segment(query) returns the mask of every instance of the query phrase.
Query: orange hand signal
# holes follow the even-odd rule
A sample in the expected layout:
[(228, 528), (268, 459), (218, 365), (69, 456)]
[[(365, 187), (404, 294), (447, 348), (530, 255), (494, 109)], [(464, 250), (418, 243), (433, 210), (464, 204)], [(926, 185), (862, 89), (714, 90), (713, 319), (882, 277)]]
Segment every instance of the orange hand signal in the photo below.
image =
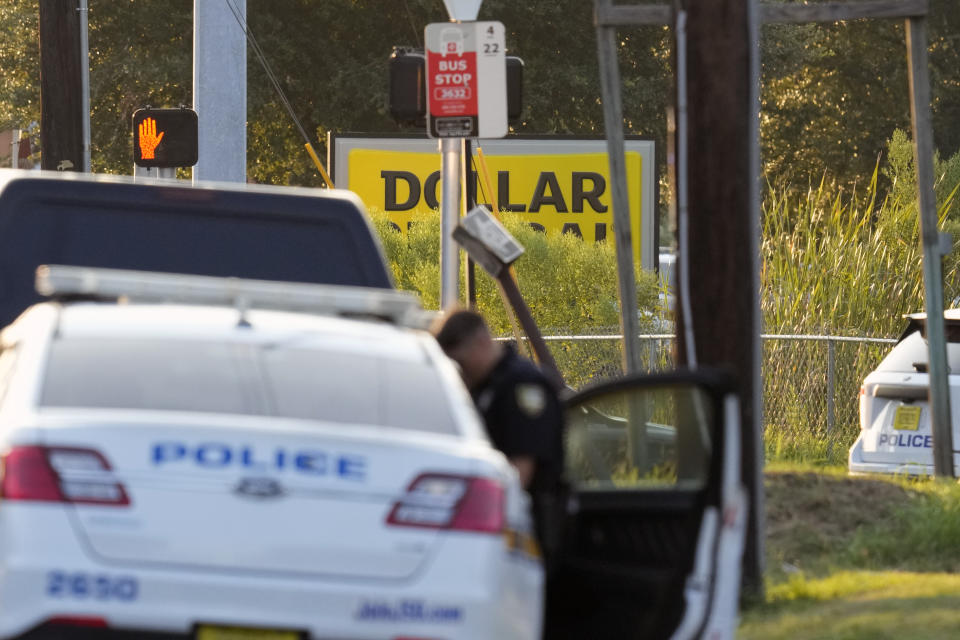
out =
[(141, 159), (150, 160), (155, 158), (155, 150), (163, 138), (164, 132), (162, 131), (157, 136), (156, 123), (155, 119), (149, 117), (139, 124), (139, 143), (141, 154)]

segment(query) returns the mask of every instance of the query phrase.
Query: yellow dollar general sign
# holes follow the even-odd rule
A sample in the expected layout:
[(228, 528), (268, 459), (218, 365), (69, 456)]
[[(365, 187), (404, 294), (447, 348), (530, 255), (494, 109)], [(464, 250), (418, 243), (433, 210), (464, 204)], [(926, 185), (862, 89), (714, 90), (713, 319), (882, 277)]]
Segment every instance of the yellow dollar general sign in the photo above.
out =
[[(489, 189), (481, 175), (475, 174), (477, 201), (492, 205), (494, 198), (501, 211), (515, 212), (532, 226), (547, 233), (573, 233), (586, 241), (613, 240), (613, 227), (608, 160), (605, 141), (567, 138), (510, 138), (482, 141), (482, 147), (488, 171)], [(336, 187), (355, 191), (370, 209), (386, 212), (391, 222), (404, 232), (414, 218), (439, 209), (442, 190), (440, 183), (440, 158), (436, 141), (417, 138), (375, 138), (332, 136), (329, 144), (331, 169)], [(635, 258), (646, 269), (654, 269), (656, 257), (656, 189), (654, 145), (652, 140), (627, 139), (626, 144), (626, 168)]]

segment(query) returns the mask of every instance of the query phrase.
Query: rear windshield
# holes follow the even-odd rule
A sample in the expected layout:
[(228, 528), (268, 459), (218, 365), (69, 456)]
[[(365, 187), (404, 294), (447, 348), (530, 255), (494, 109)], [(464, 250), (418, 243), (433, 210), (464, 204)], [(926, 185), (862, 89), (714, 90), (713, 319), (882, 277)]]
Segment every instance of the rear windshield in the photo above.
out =
[[(928, 360), (928, 353), (927, 342), (918, 329), (910, 334), (894, 347), (877, 368), (878, 371), (905, 372), (927, 372)], [(951, 340), (947, 344), (947, 360), (950, 371), (960, 373), (960, 342), (956, 342)]]
[(41, 396), (41, 406), (189, 411), (258, 415), (385, 426), (438, 433), (456, 433), (455, 423), (437, 372), (426, 359), (403, 359), (327, 349), (182, 340), (164, 340), (69, 338), (53, 342)]

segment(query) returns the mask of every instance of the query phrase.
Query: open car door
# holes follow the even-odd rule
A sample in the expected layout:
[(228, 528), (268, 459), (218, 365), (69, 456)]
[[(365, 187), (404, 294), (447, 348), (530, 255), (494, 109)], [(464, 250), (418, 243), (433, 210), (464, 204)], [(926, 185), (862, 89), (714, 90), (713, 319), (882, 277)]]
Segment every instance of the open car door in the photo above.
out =
[(718, 639), (734, 637), (748, 499), (740, 481), (739, 404), (728, 378), (701, 372), (677, 372), (664, 374), (632, 376), (589, 388), (566, 400), (565, 452), (569, 493), (559, 549), (552, 563), (547, 589), (546, 638), (644, 640), (701, 638)]

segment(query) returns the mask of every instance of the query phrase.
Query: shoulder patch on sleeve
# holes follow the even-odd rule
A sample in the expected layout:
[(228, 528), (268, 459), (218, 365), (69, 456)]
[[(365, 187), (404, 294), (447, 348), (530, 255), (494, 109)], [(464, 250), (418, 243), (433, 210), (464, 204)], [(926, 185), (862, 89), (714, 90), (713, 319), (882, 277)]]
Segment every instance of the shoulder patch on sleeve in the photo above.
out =
[(546, 391), (541, 385), (533, 384), (519, 384), (515, 386), (516, 401), (517, 405), (524, 414), (530, 418), (537, 418), (544, 412), (547, 402)]

